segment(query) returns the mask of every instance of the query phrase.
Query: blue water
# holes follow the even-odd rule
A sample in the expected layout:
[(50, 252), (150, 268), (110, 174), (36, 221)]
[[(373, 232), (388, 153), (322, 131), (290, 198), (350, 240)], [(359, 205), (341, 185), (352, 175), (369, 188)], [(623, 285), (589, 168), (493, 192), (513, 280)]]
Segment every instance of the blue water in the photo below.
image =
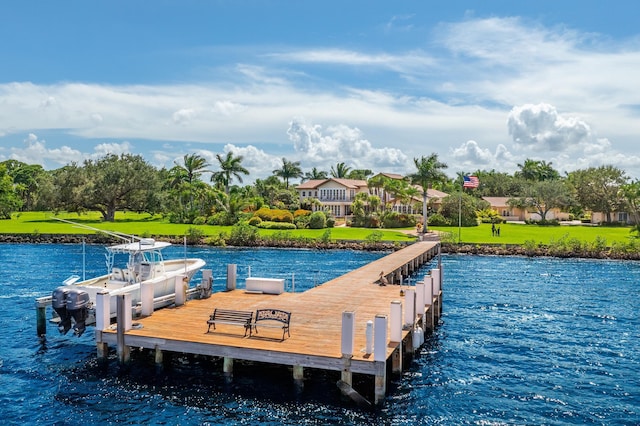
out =
[[(134, 350), (130, 369), (121, 369), (113, 355), (106, 364), (97, 363), (91, 331), (79, 338), (61, 335), (50, 325), (44, 345), (36, 338), (34, 298), (49, 292), (73, 272), (82, 275), (82, 247), (73, 245), (0, 245), (0, 413), (7, 424), (306, 424), (558, 424), (640, 425), (640, 263), (635, 262), (443, 255), (444, 274), (444, 309), (442, 321), (401, 376), (393, 377), (383, 406), (368, 412), (341, 398), (335, 385), (338, 375), (306, 369), (304, 390), (293, 387), (290, 371), (277, 366), (235, 366), (233, 382), (224, 381), (219, 361), (201, 357), (175, 356), (163, 371), (156, 371), (152, 355)], [(188, 248), (188, 255), (203, 257), (214, 271), (214, 291), (224, 288), (227, 263), (238, 264), (238, 285), (248, 275), (286, 278), (288, 290), (303, 291), (385, 254), (347, 251), (271, 250)], [(86, 246), (87, 277), (105, 270), (102, 246)], [(355, 386), (367, 394), (373, 384), (356, 378)], [(183, 257), (183, 247), (174, 247), (171, 255)]]

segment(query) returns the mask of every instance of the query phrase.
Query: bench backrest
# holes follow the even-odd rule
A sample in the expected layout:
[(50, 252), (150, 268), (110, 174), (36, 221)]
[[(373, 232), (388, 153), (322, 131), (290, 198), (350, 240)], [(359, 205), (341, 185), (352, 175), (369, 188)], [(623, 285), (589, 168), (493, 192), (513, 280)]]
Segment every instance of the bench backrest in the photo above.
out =
[(266, 320), (271, 320), (278, 321), (283, 323), (288, 324), (290, 320), (291, 313), (286, 311), (274, 309), (258, 309), (256, 312), (256, 316), (255, 321)]
[(229, 321), (233, 321), (250, 323), (253, 318), (253, 312), (247, 311), (239, 311), (231, 310), (216, 308), (212, 316), (212, 320)]

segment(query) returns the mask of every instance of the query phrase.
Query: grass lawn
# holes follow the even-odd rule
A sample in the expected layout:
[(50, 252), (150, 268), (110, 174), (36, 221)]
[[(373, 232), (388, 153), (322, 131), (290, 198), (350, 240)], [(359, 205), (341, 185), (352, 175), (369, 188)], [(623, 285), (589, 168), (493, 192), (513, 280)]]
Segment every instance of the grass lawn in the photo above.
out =
[[(547, 245), (555, 241), (574, 238), (583, 241), (592, 242), (601, 237), (609, 244), (615, 241), (620, 242), (628, 242), (634, 234), (630, 234), (631, 227), (609, 227), (576, 225), (544, 226), (508, 223), (500, 225), (500, 236), (492, 236), (491, 229), (491, 224), (482, 224), (477, 227), (461, 228), (460, 233), (462, 243), (521, 244), (528, 240)], [(442, 238), (447, 241), (458, 242), (459, 227), (434, 227), (430, 229), (450, 234), (451, 238)]]
[[(11, 220), (0, 220), (0, 233), (11, 234), (89, 234), (94, 232), (53, 219), (57, 217), (88, 225), (95, 228), (143, 236), (148, 235), (167, 235), (178, 236), (187, 234), (189, 229), (193, 227), (200, 229), (205, 236), (218, 236), (221, 232), (230, 233), (231, 226), (221, 226), (178, 224), (167, 223), (160, 215), (154, 216), (129, 212), (118, 212), (114, 223), (102, 222), (100, 213), (92, 212), (80, 215), (73, 213), (61, 213), (56, 216), (50, 212), (25, 212), (14, 214)], [(627, 242), (633, 235), (628, 227), (570, 226), (541, 226), (506, 223), (500, 225), (500, 237), (491, 235), (491, 224), (482, 224), (477, 227), (461, 228), (460, 233), (462, 243), (493, 244), (515, 244), (522, 245), (526, 241), (533, 241), (547, 245), (565, 238), (575, 238), (581, 241), (593, 242), (598, 238), (604, 239), (608, 245), (613, 242)], [(361, 228), (338, 227), (330, 229), (332, 240), (364, 240), (376, 230)], [(319, 230), (304, 229), (283, 231), (273, 230), (260, 230), (261, 236), (277, 233), (299, 237), (317, 239), (322, 237), (327, 229)], [(414, 237), (401, 230), (377, 230), (382, 233), (382, 241), (415, 241)], [(430, 229), (450, 234), (442, 240), (457, 242), (459, 233), (458, 227), (431, 227)]]
[[(54, 217), (68, 220), (103, 230), (114, 231), (141, 236), (150, 235), (165, 235), (178, 236), (187, 234), (190, 228), (198, 228), (206, 236), (217, 236), (223, 232), (230, 234), (232, 226), (222, 226), (179, 224), (168, 223), (159, 215), (154, 216), (129, 212), (116, 212), (115, 222), (102, 222), (100, 213), (92, 212), (80, 215), (73, 213), (62, 213), (55, 215), (50, 212), (24, 212), (13, 214), (11, 220), (0, 221), (0, 233), (9, 234), (91, 234), (95, 231), (85, 229), (54, 219)], [(361, 228), (336, 227), (330, 229), (332, 240), (364, 240), (376, 230)], [(271, 235), (276, 233), (289, 234), (293, 237), (302, 237), (316, 239), (321, 238), (327, 229), (277, 230), (261, 230), (260, 235)], [(378, 230), (382, 235), (382, 241), (391, 241), (406, 242), (415, 241), (415, 238), (399, 230)]]

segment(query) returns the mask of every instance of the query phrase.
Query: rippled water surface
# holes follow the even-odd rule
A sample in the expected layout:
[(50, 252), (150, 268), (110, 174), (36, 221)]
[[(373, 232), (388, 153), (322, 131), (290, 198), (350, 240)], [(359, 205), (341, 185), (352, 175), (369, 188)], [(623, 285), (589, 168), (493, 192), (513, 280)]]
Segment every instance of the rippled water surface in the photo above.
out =
[[(631, 425), (640, 423), (640, 263), (513, 257), (443, 256), (444, 278), (444, 310), (441, 323), (400, 377), (393, 377), (384, 404), (374, 411), (364, 411), (341, 398), (335, 386), (335, 374), (306, 370), (304, 390), (293, 387), (290, 372), (278, 366), (236, 367), (232, 383), (224, 380), (218, 360), (176, 356), (166, 370), (157, 372), (152, 359), (135, 352), (130, 370), (120, 369), (113, 355), (105, 366), (97, 363), (91, 331), (79, 338), (59, 335), (50, 325), (44, 345), (36, 338), (34, 298), (48, 293), (72, 273), (82, 274), (82, 247), (70, 245), (0, 245), (0, 413), (7, 424), (296, 424), (612, 424)], [(227, 263), (237, 263), (239, 286), (251, 268), (251, 275), (285, 278), (288, 291), (302, 291), (385, 255), (380, 253), (298, 250), (268, 250), (188, 248), (188, 255), (203, 257), (214, 271), (214, 291), (224, 288)], [(104, 271), (103, 247), (86, 246), (87, 277)], [(170, 255), (181, 258), (184, 248), (174, 246)], [(366, 393), (372, 384), (355, 382)]]

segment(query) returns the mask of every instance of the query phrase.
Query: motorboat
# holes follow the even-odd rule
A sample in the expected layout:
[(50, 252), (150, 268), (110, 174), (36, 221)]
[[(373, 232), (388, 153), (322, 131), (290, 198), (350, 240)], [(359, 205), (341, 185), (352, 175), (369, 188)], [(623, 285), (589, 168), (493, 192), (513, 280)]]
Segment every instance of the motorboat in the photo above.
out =
[(187, 284), (198, 271), (205, 266), (205, 261), (198, 258), (189, 258), (165, 260), (162, 251), (172, 243), (116, 233), (106, 232), (120, 238), (127, 239), (128, 242), (106, 247), (106, 274), (93, 278), (83, 280), (77, 275), (71, 276), (52, 292), (51, 303), (54, 313), (52, 321), (58, 324), (59, 331), (65, 335), (72, 327), (75, 335), (81, 336), (86, 326), (95, 322), (95, 305), (97, 294), (107, 292), (110, 296), (110, 317), (115, 318), (117, 314), (116, 295), (131, 294), (132, 307), (141, 302), (141, 287), (146, 283), (151, 283), (154, 290), (154, 300), (175, 294), (177, 277)]

